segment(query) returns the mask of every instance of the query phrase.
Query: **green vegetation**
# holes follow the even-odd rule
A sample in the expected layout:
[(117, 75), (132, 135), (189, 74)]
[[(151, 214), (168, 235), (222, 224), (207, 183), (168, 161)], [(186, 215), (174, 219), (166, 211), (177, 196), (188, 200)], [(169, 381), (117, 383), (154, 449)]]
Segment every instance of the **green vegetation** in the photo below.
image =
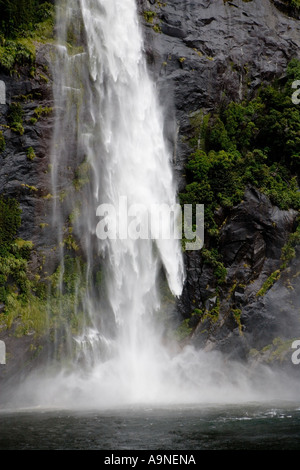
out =
[(34, 110), (34, 114), (37, 120), (43, 117), (45, 117), (52, 113), (53, 112), (53, 108), (51, 107), (45, 107), (39, 106)]
[(4, 132), (0, 131), (0, 153), (2, 153), (5, 149), (6, 145), (4, 135), (3, 137), (3, 133)]
[(2, 256), (9, 252), (14, 241), (19, 227), (21, 223), (21, 211), (16, 200), (14, 199), (6, 198), (2, 195), (0, 195), (0, 255)]
[(143, 12), (144, 17), (147, 22), (152, 24), (154, 19), (157, 15), (157, 13), (153, 11), (144, 11), (144, 14)]
[(282, 249), (281, 256), (282, 266), (281, 264), (281, 269), (285, 269), (290, 261), (296, 256), (295, 246), (300, 244), (300, 221), (298, 218), (298, 224), (296, 229), (295, 232), (291, 233), (287, 242), (283, 247)]
[(26, 154), (28, 159), (32, 161), (36, 156), (34, 149), (31, 147), (30, 146), (27, 150)]
[[(52, 275), (43, 279), (38, 275), (33, 275), (30, 271), (28, 263), (31, 253), (34, 248), (33, 243), (16, 237), (21, 221), (21, 211), (16, 200), (0, 196), (0, 302), (4, 304), (4, 309), (0, 315), (0, 325), (5, 328), (10, 328), (15, 325), (14, 335), (18, 337), (28, 334), (33, 334), (37, 339), (50, 332), (60, 330), (66, 325), (71, 325), (72, 334), (79, 333), (84, 320), (82, 308), (82, 298), (86, 294), (87, 286), (86, 266), (78, 256), (66, 255), (63, 261)], [(99, 270), (95, 275), (96, 281), (100, 280)]]
[(254, 349), (250, 350), (250, 356), (256, 359), (262, 358), (266, 363), (271, 364), (275, 362), (282, 363), (285, 361), (290, 361), (291, 357), (292, 343), (296, 338), (286, 340), (279, 337), (273, 339), (272, 343), (265, 346), (260, 350)]
[(220, 260), (220, 256), (217, 251), (216, 249), (207, 250), (206, 248), (203, 248), (202, 253), (204, 259), (204, 263), (207, 264), (211, 265), (214, 269), (214, 274), (217, 280), (218, 284), (220, 284), (224, 283), (226, 279), (227, 271), (224, 265)]
[(5, 70), (10, 72), (14, 69), (16, 65), (33, 64), (35, 56), (35, 51), (34, 51), (20, 41), (12, 40), (6, 40), (2, 39), (2, 42), (0, 39), (0, 66)]
[(46, 2), (43, 0), (0, 0), (1, 19), (0, 24), (0, 31), (5, 37), (14, 38), (18, 36), (24, 36), (30, 32), (34, 31), (38, 24), (47, 20), (52, 19), (53, 11), (53, 3)]
[(53, 40), (54, 14), (54, 7), (52, 3), (36, 0), (0, 0), (0, 9), (1, 13), (0, 28), (0, 67), (11, 74), (16, 71), (21, 66), (30, 66), (33, 74), (33, 67), (35, 60), (36, 47), (35, 42), (48, 42)]
[(13, 102), (10, 106), (9, 109), (7, 118), (10, 127), (13, 131), (22, 135), (24, 134), (23, 121), (23, 117), (24, 113), (21, 105), (22, 104)]
[(183, 321), (176, 330), (175, 333), (176, 340), (180, 342), (185, 340), (192, 333), (193, 329), (190, 325), (190, 319), (188, 318), (184, 320)]
[(75, 173), (73, 181), (73, 185), (76, 191), (80, 191), (84, 185), (88, 183), (90, 178), (90, 172), (91, 168), (90, 164), (86, 158), (85, 158), (75, 171)]
[(21, 246), (20, 242), (16, 242), (16, 238), (17, 232), (21, 223), (21, 212), (18, 204), (15, 199), (6, 198), (1, 195), (0, 198), (0, 301), (4, 302), (6, 300), (10, 285), (14, 289), (19, 289), (20, 293), (25, 293), (28, 286), (26, 272), (26, 266), (27, 262), (24, 256), (23, 246)]
[(284, 3), (291, 7), (296, 9), (300, 9), (300, 0), (282, 0)]
[(300, 77), (300, 61), (292, 60), (287, 69), (287, 79), (284, 85), (276, 83), (272, 86), (262, 87), (257, 97), (252, 100), (239, 103), (232, 102), (221, 108), (218, 114), (204, 116), (201, 111), (190, 119), (194, 132), (190, 140), (192, 152), (186, 167), (187, 171), (187, 185), (180, 197), (183, 204), (205, 204), (205, 228), (208, 235), (216, 234), (218, 229), (214, 215), (218, 207), (230, 208), (241, 201), (246, 185), (252, 185), (268, 196), (274, 204), (283, 209), (293, 208), (300, 210), (300, 194), (298, 184), (298, 179), (300, 172), (300, 108), (292, 103), (291, 97), (292, 93), (291, 83)]
[[(214, 274), (214, 285), (217, 301), (214, 309), (202, 311), (201, 320), (210, 319), (212, 323), (218, 320), (220, 303), (219, 291), (226, 289), (226, 279), (227, 273), (219, 248), (219, 232), (231, 208), (242, 201), (247, 186), (251, 186), (268, 196), (273, 204), (284, 210), (291, 209), (300, 210), (299, 178), (300, 174), (300, 107), (292, 103), (292, 82), (300, 79), (300, 62), (294, 58), (288, 66), (285, 79), (266, 86), (262, 85), (257, 95), (248, 101), (223, 103), (217, 113), (205, 115), (201, 110), (192, 114), (190, 119), (191, 131), (188, 142), (191, 149), (191, 154), (186, 166), (186, 176), (187, 184), (184, 192), (180, 194), (181, 204), (205, 204), (204, 226), (205, 230), (205, 244), (201, 252), (203, 263), (212, 266)], [(300, 217), (298, 223), (282, 250), (280, 269), (272, 273), (256, 295), (263, 296), (281, 276), (281, 272), (296, 254), (295, 247), (300, 241)], [(241, 311), (233, 306), (232, 313), (241, 333), (242, 329), (240, 317)], [(186, 321), (178, 333), (190, 334), (191, 322)], [(219, 221), (216, 215), (221, 207), (223, 216)]]
[(240, 334), (242, 335), (243, 333), (241, 319), (241, 313), (242, 313), (241, 309), (234, 309), (233, 308), (232, 313), (238, 326)]
[[(18, 319), (14, 335), (18, 337), (29, 334), (33, 334), (35, 339), (39, 339), (44, 335), (52, 332), (61, 330), (65, 325), (71, 325), (72, 334), (79, 333), (83, 324), (84, 316), (81, 307), (82, 296), (85, 295), (86, 288), (83, 263), (77, 258), (73, 258), (66, 256), (63, 263), (59, 266), (52, 276), (42, 283), (37, 275), (32, 281), (28, 281), (27, 289), (25, 293), (11, 289), (8, 292), (5, 298), (5, 307), (4, 311), (0, 316), (0, 323), (7, 328), (11, 328), (14, 322)], [(47, 295), (47, 290), (50, 290), (50, 296)]]
[[(152, 25), (152, 29), (157, 33), (159, 33), (161, 32), (161, 28), (160, 26), (158, 17), (157, 12), (149, 10), (150, 11), (144, 11), (143, 14), (144, 18), (146, 22)], [(160, 7), (159, 8), (163, 5), (158, 2), (156, 7)]]
[(280, 277), (281, 273), (279, 269), (275, 271), (274, 271), (263, 284), (261, 288), (257, 293), (256, 295), (259, 296), (263, 296), (273, 285)]

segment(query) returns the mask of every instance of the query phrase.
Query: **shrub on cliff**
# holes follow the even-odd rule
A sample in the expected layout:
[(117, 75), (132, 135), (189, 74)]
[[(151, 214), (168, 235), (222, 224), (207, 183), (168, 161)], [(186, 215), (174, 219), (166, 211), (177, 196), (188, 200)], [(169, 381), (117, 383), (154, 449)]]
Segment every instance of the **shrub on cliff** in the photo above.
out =
[(6, 37), (12, 38), (21, 33), (29, 30), (33, 30), (36, 24), (48, 18), (52, 14), (53, 8), (53, 2), (45, 2), (42, 0), (0, 0), (1, 19), (0, 22), (0, 32)]

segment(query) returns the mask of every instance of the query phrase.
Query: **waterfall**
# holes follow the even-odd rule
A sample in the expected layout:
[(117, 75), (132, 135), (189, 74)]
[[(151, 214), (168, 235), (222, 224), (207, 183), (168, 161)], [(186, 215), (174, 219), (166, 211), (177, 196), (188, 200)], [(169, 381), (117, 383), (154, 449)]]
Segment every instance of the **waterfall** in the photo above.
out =
[[(54, 223), (57, 230), (62, 281), (66, 251), (66, 240), (72, 238), (80, 240), (86, 263), (84, 274), (90, 287), (81, 300), (86, 318), (81, 333), (75, 337), (78, 356), (95, 377), (99, 374), (99, 381), (107, 383), (107, 394), (118, 393), (134, 400), (146, 396), (162, 378), (158, 364), (164, 362), (167, 353), (162, 345), (161, 331), (154, 322), (161, 307), (159, 280), (163, 271), (173, 297), (181, 295), (184, 278), (184, 267), (180, 241), (173, 236), (168, 240), (151, 237), (160, 223), (171, 224), (170, 219), (164, 218), (153, 221), (148, 236), (139, 238), (127, 236), (101, 239), (96, 234), (97, 222), (96, 213), (99, 206), (106, 204), (114, 208), (119, 217), (118, 224), (122, 228), (128, 221), (128, 211), (121, 207), (125, 201), (128, 208), (142, 207), (141, 224), (153, 214), (153, 207), (164, 204), (167, 208), (176, 206), (176, 186), (173, 175), (170, 153), (165, 141), (163, 115), (154, 81), (149, 76), (143, 50), (143, 40), (139, 25), (136, 0), (66, 0), (57, 6), (57, 28), (59, 41), (54, 90), (57, 114), (53, 141), (52, 178), (54, 201)], [(93, 273), (98, 264), (101, 269), (102, 282), (99, 293), (93, 284)], [(73, 170), (82, 184), (69, 185)], [(67, 220), (78, 211), (72, 226), (66, 227)], [(75, 342), (70, 334), (69, 343)], [(72, 39), (72, 48), (68, 43)]]
[[(285, 382), (264, 365), (253, 373), (247, 364), (231, 361), (208, 344), (210, 351), (198, 350), (189, 345), (179, 349), (168, 332), (176, 311), (176, 298), (181, 295), (185, 276), (181, 244), (177, 236), (157, 237), (157, 233), (173, 233), (176, 218), (156, 217), (156, 207), (176, 208), (176, 186), (173, 175), (170, 153), (164, 137), (164, 119), (155, 84), (148, 72), (143, 49), (143, 39), (139, 25), (136, 0), (60, 0), (57, 4), (57, 44), (54, 65), (54, 94), (56, 115), (51, 160), (53, 224), (57, 239), (49, 257), (53, 262), (48, 306), (51, 350), (55, 344), (55, 362), (51, 356), (50, 366), (33, 372), (19, 389), (14, 389), (9, 401), (20, 406), (54, 407), (84, 409), (147, 404), (161, 405), (217, 403), (230, 403), (277, 398), (281, 394), (285, 397)], [(129, 233), (128, 220), (133, 207), (139, 216), (134, 220), (133, 231)], [(140, 236), (144, 225), (148, 230)]]
[[(174, 233), (176, 218), (156, 217), (156, 207), (176, 208), (176, 189), (169, 150), (164, 137), (164, 118), (156, 87), (147, 70), (135, 0), (60, 0), (57, 5), (57, 31), (58, 39), (54, 67), (54, 92), (56, 116), (52, 150), (52, 188), (53, 226), (58, 238), (49, 257), (53, 262), (48, 305), (51, 350), (56, 349), (48, 367), (34, 371), (8, 399), (17, 406), (30, 406), (84, 409), (95, 409), (140, 406), (166, 406), (217, 403), (234, 403), (275, 398), (282, 392), (278, 378), (266, 367), (253, 374), (247, 364), (231, 361), (216, 350), (198, 350), (190, 345), (179, 348), (173, 335), (176, 316), (176, 299), (181, 293), (185, 277), (181, 243), (177, 236), (159, 237), (157, 233)], [(138, 210), (131, 232), (127, 223), (133, 208)], [(147, 227), (146, 235), (141, 229)]]

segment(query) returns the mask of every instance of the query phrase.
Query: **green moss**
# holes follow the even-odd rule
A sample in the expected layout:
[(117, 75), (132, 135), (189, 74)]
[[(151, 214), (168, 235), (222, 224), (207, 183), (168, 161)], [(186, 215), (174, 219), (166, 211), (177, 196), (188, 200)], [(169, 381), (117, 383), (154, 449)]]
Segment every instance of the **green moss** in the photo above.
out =
[[(86, 265), (78, 258), (65, 257), (63, 261), (49, 278), (42, 280), (36, 275), (30, 282), (27, 271), (27, 261), (9, 255), (4, 263), (0, 260), (0, 286), (1, 284), (1, 275), (10, 279), (14, 277), (14, 284), (10, 284), (0, 291), (0, 300), (5, 302), (4, 312), (0, 314), (0, 327), (9, 329), (15, 324), (15, 336), (20, 337), (26, 335), (31, 335), (33, 339), (39, 339), (45, 336), (50, 337), (52, 331), (54, 338), (56, 332), (71, 328), (72, 334), (79, 334), (82, 330), (83, 326), (86, 321), (82, 306), (82, 299), (86, 296), (87, 286)], [(25, 283), (22, 290), (19, 285), (21, 281)], [(15, 278), (18, 274), (19, 278)]]
[(295, 10), (299, 10), (300, 8), (300, 0), (282, 0), (284, 4), (285, 3), (288, 6), (295, 9)]
[(211, 265), (214, 269), (214, 274), (218, 282), (218, 284), (222, 284), (225, 282), (227, 274), (227, 270), (224, 265), (220, 260), (220, 258), (221, 258), (216, 249), (208, 250), (205, 248), (203, 248), (202, 253), (204, 259), (204, 263)]
[(160, 33), (162, 32), (161, 28), (159, 24), (155, 24), (154, 26), (153, 24), (153, 29), (156, 33)]
[(90, 164), (87, 160), (86, 157), (81, 164), (78, 167), (75, 172), (75, 175), (73, 181), (73, 185), (76, 190), (76, 191), (80, 191), (84, 185), (88, 183), (90, 178), (90, 172), (91, 168)]
[(153, 11), (144, 11), (143, 15), (146, 21), (149, 23), (153, 24), (154, 19), (157, 15), (157, 13)]
[(68, 250), (73, 251), (78, 251), (79, 249), (79, 247), (75, 240), (73, 235), (69, 233), (69, 234), (64, 237), (63, 242), (64, 245)]
[(26, 154), (28, 159), (32, 161), (36, 156), (34, 149), (31, 147), (30, 146), (27, 150)]
[(263, 284), (263, 285), (256, 295), (259, 296), (263, 296), (273, 285), (276, 281), (280, 279), (281, 274), (280, 270), (277, 270), (273, 272)]
[(13, 131), (22, 135), (24, 134), (23, 122), (23, 118), (24, 112), (22, 107), (20, 103), (13, 102), (10, 106), (9, 108), (8, 115), (8, 122), (10, 126), (10, 127)]
[(300, 244), (300, 219), (298, 219), (298, 222), (296, 230), (291, 234), (290, 235), (287, 243), (283, 246), (281, 254), (281, 260), (282, 262), (281, 269), (285, 269), (290, 261), (294, 258), (295, 258), (296, 254), (295, 247)]
[(35, 186), (22, 183), (21, 186), (29, 190), (30, 191), (34, 192), (38, 192), (38, 188), (35, 187)]
[(28, 260), (30, 256), (31, 251), (33, 248), (33, 242), (31, 241), (25, 240), (18, 238), (17, 237), (12, 244), (12, 253), (24, 259)]
[(39, 118), (45, 117), (49, 115), (53, 112), (53, 108), (51, 107), (45, 107), (39, 106), (34, 110), (34, 114), (36, 117), (36, 119), (41, 119)]
[(291, 348), (293, 341), (298, 338), (288, 339), (283, 339), (279, 337), (275, 337), (271, 343), (265, 346), (260, 350), (254, 349), (250, 351), (250, 355), (254, 358), (265, 362), (271, 364), (275, 362), (283, 363), (285, 361), (291, 361)]
[(242, 335), (243, 333), (242, 328), (241, 317), (241, 313), (242, 313), (241, 309), (234, 309), (233, 308), (232, 313), (238, 326), (240, 334)]
[(0, 194), (0, 256), (7, 252), (10, 248), (16, 237), (17, 232), (21, 223), (21, 211), (18, 203), (15, 199), (7, 198)]
[(4, 136), (2, 131), (0, 131), (0, 153), (2, 153), (5, 149), (6, 145)]
[(176, 330), (175, 332), (175, 336), (178, 341), (184, 341), (192, 332), (193, 330), (194, 329), (189, 326), (190, 319), (185, 319)]
[(143, 15), (146, 22), (152, 25), (152, 29), (157, 33), (161, 33), (161, 28), (158, 21), (157, 17), (157, 13), (154, 11), (150, 11), (144, 11)]
[(77, 203), (74, 208), (70, 215), (69, 215), (68, 219), (70, 223), (71, 224), (73, 225), (80, 216), (81, 212), (81, 204), (79, 203)]

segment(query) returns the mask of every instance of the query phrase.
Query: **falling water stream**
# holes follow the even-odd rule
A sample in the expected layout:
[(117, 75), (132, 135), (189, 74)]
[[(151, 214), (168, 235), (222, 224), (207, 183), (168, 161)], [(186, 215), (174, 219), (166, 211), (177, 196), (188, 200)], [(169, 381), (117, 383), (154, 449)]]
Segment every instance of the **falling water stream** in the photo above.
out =
[[(89, 325), (76, 340), (83, 357), (86, 353), (100, 359), (100, 364), (94, 364), (93, 375), (97, 374), (97, 368), (106, 370), (105, 382), (115, 381), (108, 393), (124, 394), (128, 400), (145, 397), (159, 381), (157, 364), (164, 362), (165, 353), (160, 344), (160, 339), (151, 319), (160, 308), (160, 293), (158, 289), (158, 280), (163, 268), (172, 296), (180, 296), (184, 279), (184, 270), (181, 246), (179, 240), (173, 237), (166, 240), (151, 237), (151, 233), (144, 239), (133, 239), (126, 231), (123, 237), (96, 240), (96, 214), (99, 205), (110, 204), (119, 216), (118, 226), (124, 227), (128, 220), (128, 211), (119, 206), (125, 201), (128, 208), (142, 207), (144, 220), (149, 218), (153, 205), (165, 204), (170, 207), (176, 204), (176, 188), (172, 172), (169, 150), (165, 144), (163, 116), (159, 105), (154, 82), (149, 77), (143, 52), (143, 42), (139, 26), (135, 0), (81, 0), (77, 2), (69, 1), (58, 7), (58, 32), (61, 45), (55, 73), (57, 77), (55, 91), (58, 114), (54, 135), (53, 168), (53, 191), (57, 199), (63, 184), (61, 177), (74, 153), (80, 158), (84, 157), (91, 170), (88, 190), (83, 193), (86, 199), (83, 212), (76, 227), (76, 233), (81, 240), (90, 266), (103, 256), (103, 297), (96, 306), (90, 297), (85, 299), (84, 307), (89, 316)], [(83, 50), (71, 55), (63, 44), (67, 43), (71, 30), (73, 35), (73, 42), (83, 44)], [(100, 316), (111, 316), (116, 326), (116, 337), (110, 337)], [(54, 209), (54, 218), (58, 225), (58, 234), (63, 232), (64, 217), (58, 203)], [(102, 349), (109, 349), (113, 359), (104, 366), (101, 361)], [(169, 224), (168, 218), (156, 221)]]

